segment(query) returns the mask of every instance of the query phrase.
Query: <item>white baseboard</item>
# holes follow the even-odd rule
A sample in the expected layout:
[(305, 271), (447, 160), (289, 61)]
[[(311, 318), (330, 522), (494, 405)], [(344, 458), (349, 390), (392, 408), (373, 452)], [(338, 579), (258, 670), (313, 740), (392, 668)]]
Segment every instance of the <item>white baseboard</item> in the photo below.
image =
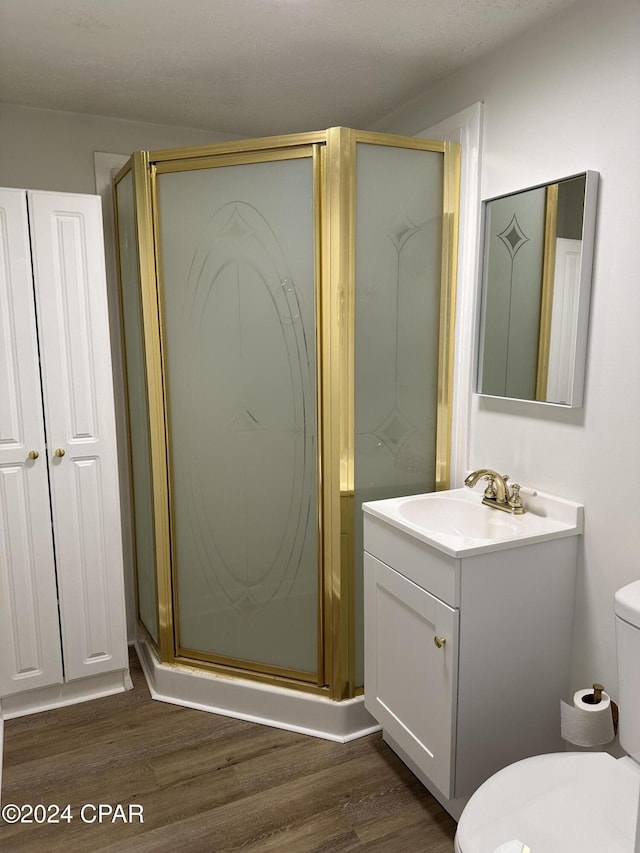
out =
[(93, 676), (61, 684), (30, 690), (0, 699), (0, 714), (5, 720), (62, 707), (119, 693), (133, 688), (128, 669)]

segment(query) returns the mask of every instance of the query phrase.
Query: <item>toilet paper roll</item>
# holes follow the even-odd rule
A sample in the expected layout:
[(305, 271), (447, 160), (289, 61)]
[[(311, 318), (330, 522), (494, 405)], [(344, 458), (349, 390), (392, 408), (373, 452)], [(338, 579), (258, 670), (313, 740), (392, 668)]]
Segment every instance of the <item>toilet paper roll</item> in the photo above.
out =
[[(608, 694), (603, 691), (601, 701), (597, 704), (589, 703), (588, 699), (593, 697), (593, 689), (578, 690), (574, 695), (573, 706), (561, 701), (561, 734), (562, 738), (577, 746), (588, 747), (603, 745), (611, 742), (615, 738), (611, 707), (611, 700)], [(588, 701), (583, 701), (586, 696)]]

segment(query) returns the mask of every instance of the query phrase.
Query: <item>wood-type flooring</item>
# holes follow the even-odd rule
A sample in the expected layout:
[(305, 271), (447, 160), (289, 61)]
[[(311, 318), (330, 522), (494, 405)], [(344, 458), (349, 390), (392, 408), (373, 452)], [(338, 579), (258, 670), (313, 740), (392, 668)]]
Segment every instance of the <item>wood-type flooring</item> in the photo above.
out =
[[(452, 853), (455, 823), (376, 733), (345, 745), (151, 700), (137, 657), (132, 651), (131, 665), (134, 689), (122, 694), (5, 722), (2, 804), (42, 806), (31, 814), (33, 822), (9, 824), (0, 818), (0, 852), (5, 853), (95, 853), (219, 853), (244, 850), (253, 853), (340, 853), (348, 851), (382, 853)], [(58, 823), (38, 823), (45, 817)]]

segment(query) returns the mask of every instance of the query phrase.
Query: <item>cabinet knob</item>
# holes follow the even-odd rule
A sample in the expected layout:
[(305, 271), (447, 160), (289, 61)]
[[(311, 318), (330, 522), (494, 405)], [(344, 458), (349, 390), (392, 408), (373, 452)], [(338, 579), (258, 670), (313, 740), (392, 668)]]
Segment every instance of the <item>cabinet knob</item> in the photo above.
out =
[(28, 454), (29, 459), (34, 460), (38, 459), (39, 457), (39, 452), (35, 450), (31, 450)]
[(435, 646), (439, 649), (443, 648), (446, 642), (446, 638), (442, 637), (440, 637), (436, 635), (435, 637), (434, 635), (434, 642)]
[(57, 448), (54, 452), (55, 456), (60, 458), (64, 456), (66, 451), (62, 448)]

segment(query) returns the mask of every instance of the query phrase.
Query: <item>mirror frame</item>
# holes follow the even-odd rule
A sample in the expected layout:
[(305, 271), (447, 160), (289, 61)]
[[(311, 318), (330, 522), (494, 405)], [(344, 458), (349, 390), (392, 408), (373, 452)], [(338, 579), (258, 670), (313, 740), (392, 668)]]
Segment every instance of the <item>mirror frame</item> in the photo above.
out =
[[(481, 243), (477, 329), (475, 392), (480, 397), (501, 400), (513, 400), (563, 408), (580, 408), (583, 402), (592, 275), (599, 173), (590, 169), (551, 181), (531, 186), (482, 200)], [(488, 205), (492, 202), (534, 190), (552, 187), (560, 183), (585, 177), (585, 184), (582, 235), (577, 290), (574, 345), (571, 355), (573, 359), (568, 397), (566, 401), (558, 402), (539, 399), (511, 397), (506, 395), (488, 394), (481, 391), (483, 346), (485, 333), (485, 316), (487, 292), (486, 278), (488, 237), (486, 233)], [(550, 327), (551, 305), (549, 294), (542, 293), (541, 328), (546, 321), (548, 336)]]

